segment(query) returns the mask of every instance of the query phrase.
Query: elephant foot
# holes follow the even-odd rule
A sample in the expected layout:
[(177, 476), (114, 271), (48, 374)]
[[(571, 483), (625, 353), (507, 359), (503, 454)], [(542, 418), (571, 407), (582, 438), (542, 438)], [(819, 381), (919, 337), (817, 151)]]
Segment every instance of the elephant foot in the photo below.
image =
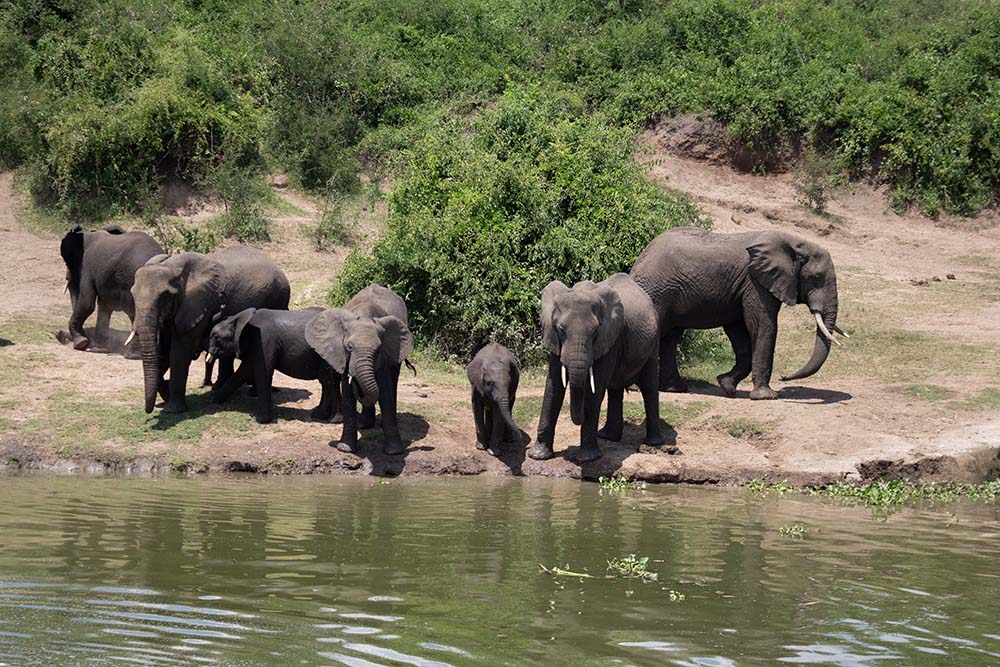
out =
[(606, 426), (597, 431), (597, 436), (602, 439), (613, 442), (620, 442), (623, 435), (623, 428), (612, 428), (607, 425)]
[(601, 458), (602, 454), (599, 448), (595, 446), (591, 447), (581, 447), (575, 458), (577, 462), (584, 463), (594, 461)]
[(343, 414), (341, 411), (337, 411), (330, 420), (331, 423), (336, 424), (342, 424), (344, 420)]
[(346, 453), (355, 454), (357, 453), (357, 449), (356, 445), (351, 445), (350, 443), (343, 441), (336, 441), (329, 444), (335, 447), (338, 451)]
[(723, 390), (728, 397), (734, 397), (737, 390), (737, 383), (732, 376), (725, 375), (719, 375), (716, 379), (718, 384)]
[(486, 449), (486, 445), (482, 442), (478, 440), (476, 442), (476, 448), (481, 451), (485, 451)]
[(172, 414), (187, 412), (188, 407), (184, 398), (179, 400), (171, 400), (162, 406), (162, 412)]
[(89, 339), (84, 336), (80, 335), (75, 335), (72, 340), (72, 344), (74, 349), (80, 351), (86, 350), (91, 344)]
[(266, 424), (270, 423), (274, 421), (273, 417), (269, 415), (260, 415), (255, 417), (257, 423), (262, 424)]
[(122, 354), (125, 359), (130, 360), (141, 360), (141, 355), (140, 351), (136, 350), (134, 346), (130, 345), (131, 346), (125, 348)]
[(750, 393), (751, 400), (770, 400), (777, 399), (779, 396), (778, 392), (765, 385), (754, 389)]
[(552, 447), (549, 445), (544, 444), (540, 442), (536, 442), (528, 452), (529, 457), (535, 460), (545, 460), (553, 458), (554, 454)]
[(658, 448), (664, 445), (666, 441), (662, 434), (656, 433), (654, 434), (647, 434), (644, 439), (643, 444), (651, 447)]
[(685, 393), (689, 390), (687, 382), (680, 378), (660, 382), (659, 390), (663, 392), (676, 393)]
[(383, 449), (383, 453), (391, 456), (400, 455), (405, 452), (405, 448), (401, 441), (390, 441), (385, 443)]
[(500, 449), (499, 445), (489, 445), (485, 450), (488, 454), (495, 457), (499, 457), (500, 453)]

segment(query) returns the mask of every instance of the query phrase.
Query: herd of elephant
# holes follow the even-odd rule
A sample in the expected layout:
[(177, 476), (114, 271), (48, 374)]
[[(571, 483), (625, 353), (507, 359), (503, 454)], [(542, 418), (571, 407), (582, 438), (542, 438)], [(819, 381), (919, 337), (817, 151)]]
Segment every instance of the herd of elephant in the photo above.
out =
[[(187, 252), (168, 256), (151, 236), (112, 225), (93, 231), (72, 227), (61, 243), (72, 307), (68, 334), (79, 351), (92, 346), (82, 327), (97, 306), (96, 346), (108, 345), (111, 312), (124, 311), (132, 323), (125, 356), (143, 360), (145, 412), (152, 413), (159, 394), (164, 412), (183, 412), (190, 363), (206, 351), (206, 382), (211, 384), (213, 364), (220, 367), (212, 391), (213, 400), (224, 401), (245, 384), (256, 394), (256, 419), (263, 424), (273, 420), (272, 376), (275, 370), (297, 379), (319, 381), (323, 392), (312, 418), (344, 424), (341, 437), (333, 444), (345, 453), (358, 451), (358, 430), (374, 427), (376, 402), (382, 415), (383, 451), (390, 456), (404, 452), (397, 419), (397, 391), (400, 372), (414, 346), (404, 299), (386, 287), (370, 284), (342, 307), (289, 310), (290, 286), (285, 274), (261, 252), (245, 246), (230, 246), (208, 254)], [(662, 233), (639, 255), (629, 274), (617, 273), (601, 282), (549, 283), (541, 292), (541, 336), (549, 358), (537, 438), (527, 454), (535, 459), (552, 458), (556, 423), (568, 388), (572, 421), (580, 427), (579, 462), (600, 458), (599, 440), (620, 441), (624, 432), (623, 397), (627, 388), (638, 387), (645, 407), (645, 444), (657, 448), (665, 443), (659, 419), (659, 391), (687, 391), (677, 367), (677, 345), (685, 329), (723, 328), (733, 347), (734, 368), (716, 378), (721, 388), (732, 397), (740, 380), (752, 376), (751, 400), (778, 397), (770, 384), (780, 305), (806, 304), (816, 321), (815, 346), (805, 366), (781, 380), (801, 379), (817, 372), (826, 360), (837, 332), (838, 295), (833, 260), (825, 248), (778, 230), (719, 235), (699, 228), (677, 228)], [(502, 443), (522, 440), (512, 415), (519, 378), (519, 362), (510, 350), (496, 343), (483, 347), (467, 366), (478, 447), (496, 456)], [(606, 424), (597, 429), (605, 394), (608, 400)]]

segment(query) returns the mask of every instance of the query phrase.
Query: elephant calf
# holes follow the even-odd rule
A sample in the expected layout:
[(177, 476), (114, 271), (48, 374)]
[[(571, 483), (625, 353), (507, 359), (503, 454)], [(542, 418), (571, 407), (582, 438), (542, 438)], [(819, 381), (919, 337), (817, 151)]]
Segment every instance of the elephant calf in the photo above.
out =
[(317, 420), (330, 420), (339, 408), (339, 377), (308, 343), (305, 334), (308, 323), (325, 309), (317, 307), (294, 311), (249, 308), (216, 324), (211, 331), (208, 350), (210, 358), (229, 359), (238, 358), (242, 362), (237, 371), (211, 391), (215, 402), (224, 402), (244, 383), (253, 382), (257, 395), (256, 421), (269, 424), (273, 417), (272, 379), (275, 370), (295, 379), (320, 381), (322, 389), (320, 403), (310, 414)]
[[(552, 281), (541, 293), (541, 321), (543, 332), (543, 345), (550, 355), (537, 439), (528, 455), (535, 459), (552, 458), (555, 428), (567, 385), (570, 390), (571, 415), (574, 424), (581, 425), (579, 462), (591, 461), (601, 457), (597, 438), (620, 442), (624, 431), (623, 398), (626, 386), (638, 385), (643, 398), (646, 417), (645, 443), (652, 446), (664, 445), (659, 419), (658, 368), (658, 332), (656, 311), (650, 298), (628, 274), (617, 273), (601, 283), (582, 281), (570, 288), (559, 281)], [(597, 426), (605, 392), (609, 395), (607, 422), (599, 432)]]
[(78, 225), (69, 229), (61, 241), (60, 253), (66, 265), (67, 288), (70, 294), (72, 313), (67, 327), (75, 350), (86, 350), (91, 343), (84, 333), (84, 323), (97, 306), (98, 315), (95, 333), (96, 344), (103, 346), (109, 346), (110, 319), (114, 311), (123, 311), (134, 321), (134, 301), (130, 291), (134, 283), (135, 272), (151, 258), (164, 252), (159, 244), (147, 234), (140, 232), (128, 232), (116, 225), (109, 225), (88, 233)]
[[(407, 325), (408, 315), (406, 305), (397, 294), (380, 285), (370, 285), (359, 292), (342, 308), (327, 309), (308, 322), (305, 333), (307, 342), (341, 377), (343, 432), (335, 447), (341, 451), (352, 453), (357, 451), (358, 429), (372, 428), (375, 423), (375, 402), (379, 403), (383, 421), (384, 453), (394, 455), (404, 452), (397, 420), (397, 389), (401, 366), (413, 350), (413, 339)], [(357, 413), (357, 400), (363, 405), (360, 420)]]
[(467, 367), (467, 374), (472, 386), (472, 405), (477, 437), (477, 449), (484, 449), (491, 455), (497, 455), (501, 441), (520, 442), (520, 432), (511, 415), (515, 400), (519, 379), (519, 364), (514, 354), (507, 348), (498, 344), (489, 344), (479, 351)]

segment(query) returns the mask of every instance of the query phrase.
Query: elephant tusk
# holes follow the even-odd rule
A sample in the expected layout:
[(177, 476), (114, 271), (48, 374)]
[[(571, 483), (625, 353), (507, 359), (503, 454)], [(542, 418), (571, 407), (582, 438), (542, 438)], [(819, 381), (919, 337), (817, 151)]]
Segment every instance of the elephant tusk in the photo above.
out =
[(851, 336), (849, 335), (841, 329), (836, 325), (833, 325), (832, 330), (836, 333), (841, 335), (845, 338), (850, 338)]
[(126, 340), (125, 339), (124, 347), (127, 347), (131, 342), (134, 338), (136, 334), (135, 330), (132, 330)]
[(562, 383), (564, 387), (568, 386), (569, 382), (568, 375), (568, 369), (564, 366), (562, 366)]
[(206, 353), (205, 359), (205, 363), (210, 365), (213, 361), (213, 355), (209, 352), (210, 353)]
[(593, 370), (591, 366), (589, 373), (590, 385), (590, 387), (592, 394), (596, 394), (596, 391)]
[(64, 288), (64, 293), (65, 295), (68, 291), (69, 285), (70, 284), (68, 280)]
[(819, 329), (824, 336), (830, 341), (840, 346), (841, 344), (833, 335), (826, 326), (823, 320), (821, 315), (818, 313), (814, 313), (815, 318)]

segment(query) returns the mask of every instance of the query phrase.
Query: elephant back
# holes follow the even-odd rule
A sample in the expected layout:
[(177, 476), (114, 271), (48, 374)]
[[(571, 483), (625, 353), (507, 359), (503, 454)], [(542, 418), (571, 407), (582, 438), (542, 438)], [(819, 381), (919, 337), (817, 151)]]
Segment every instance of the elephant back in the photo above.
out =
[(392, 290), (380, 285), (372, 284), (362, 289), (349, 300), (345, 307), (363, 317), (374, 318), (389, 316), (393, 316), (401, 320), (404, 324), (408, 324), (408, 310), (402, 298)]
[(249, 308), (268, 308), (278, 310), (287, 310), (290, 298), (290, 285), (283, 271), (264, 254), (250, 247), (238, 245), (224, 248), (209, 254), (209, 258), (219, 263), (222, 267), (222, 290), (226, 313), (236, 313)]

